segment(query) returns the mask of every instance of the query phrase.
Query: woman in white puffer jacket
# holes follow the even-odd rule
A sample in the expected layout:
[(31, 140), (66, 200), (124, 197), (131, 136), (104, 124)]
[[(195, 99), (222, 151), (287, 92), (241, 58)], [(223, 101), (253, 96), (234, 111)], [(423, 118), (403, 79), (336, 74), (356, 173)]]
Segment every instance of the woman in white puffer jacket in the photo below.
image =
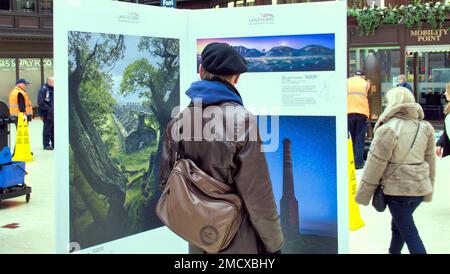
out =
[(431, 201), (435, 176), (435, 143), (434, 130), (430, 123), (423, 121), (424, 115), (421, 105), (415, 103), (414, 97), (408, 89), (401, 87), (397, 87), (388, 91), (387, 96), (388, 104), (374, 128), (374, 136), (366, 162), (361, 182), (355, 199), (358, 204), (368, 205), (378, 185), (382, 184), (387, 204), (392, 216), (392, 238), (389, 250), (390, 254), (400, 254), (405, 242), (411, 254), (424, 254), (426, 251), (413, 219), (413, 213), (422, 201)]

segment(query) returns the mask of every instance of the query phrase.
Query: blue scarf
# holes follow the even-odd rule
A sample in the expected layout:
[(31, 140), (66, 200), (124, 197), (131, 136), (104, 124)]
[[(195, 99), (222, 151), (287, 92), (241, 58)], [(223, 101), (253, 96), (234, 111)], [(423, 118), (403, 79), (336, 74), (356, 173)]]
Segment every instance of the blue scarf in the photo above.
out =
[(203, 80), (192, 83), (190, 88), (186, 91), (186, 95), (190, 98), (192, 103), (195, 103), (201, 100), (203, 106), (212, 105), (217, 105), (223, 102), (233, 102), (237, 103), (243, 107), (243, 102), (238, 92), (232, 85), (222, 81), (213, 81)]

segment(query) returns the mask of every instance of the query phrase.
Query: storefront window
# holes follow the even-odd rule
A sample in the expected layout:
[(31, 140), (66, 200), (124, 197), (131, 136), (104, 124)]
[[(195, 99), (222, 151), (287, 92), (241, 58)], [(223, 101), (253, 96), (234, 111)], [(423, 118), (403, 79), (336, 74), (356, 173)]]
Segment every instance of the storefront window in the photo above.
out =
[(41, 0), (40, 3), (40, 13), (45, 14), (49, 14), (53, 13), (53, 0)]
[(349, 52), (349, 64), (348, 62), (349, 68), (348, 75), (354, 75), (354, 74), (360, 65), (358, 67), (358, 61), (357, 54), (359, 54), (359, 49), (350, 49)]
[(54, 75), (53, 68), (53, 59), (43, 59), (44, 75), (44, 82), (46, 82), (48, 78), (49, 77)]
[(11, 10), (10, 0), (0, 0), (0, 10), (9, 10), (7, 11)]
[(7, 58), (9, 59), (0, 58), (0, 101), (5, 103), (8, 104), (9, 99), (9, 95), (13, 88), (14, 88), (16, 80), (16, 66), (15, 59)]
[(228, 8), (237, 7), (250, 6), (254, 6), (255, 4), (255, 0), (236, 0), (232, 1), (228, 1), (226, 5), (227, 5)]
[(372, 119), (376, 120), (384, 109), (386, 105), (385, 95), (387, 91), (397, 84), (397, 79), (400, 72), (400, 47), (381, 47), (379, 48), (358, 48), (350, 49), (349, 54), (349, 75), (354, 75), (356, 70), (363, 70), (366, 74), (366, 78), (371, 84), (371, 90), (369, 100), (371, 111)]
[(445, 86), (447, 82), (450, 82), (450, 50), (444, 51), (439, 49), (435, 50), (431, 47), (426, 48), (407, 50), (407, 67), (408, 77), (414, 85), (417, 102), (421, 104), (424, 110), (425, 118), (430, 121), (441, 121), (443, 118), (443, 107), (445, 103), (442, 96), (445, 92)]
[(19, 78), (25, 78), (30, 84), (27, 91), (28, 91), (29, 97), (33, 104), (33, 106), (37, 106), (37, 98), (38, 92), (41, 86), (41, 58), (25, 58), (23, 59), (19, 59)]
[(16, 0), (16, 7), (17, 11), (24, 12), (29, 12), (31, 13), (36, 11), (36, 0)]
[(284, 4), (295, 3), (298, 1), (296, 0), (277, 0), (277, 4)]
[(19, 78), (25, 78), (30, 84), (28, 87), (28, 92), (30, 99), (35, 107), (37, 106), (37, 98), (38, 92), (42, 85), (46, 82), (48, 77), (53, 75), (54, 72), (53, 67), (53, 59), (49, 58), (21, 58), (16, 62), (16, 58), (0, 58), (0, 101), (8, 103), (9, 94), (14, 87), (17, 79), (17, 69), (19, 74)]

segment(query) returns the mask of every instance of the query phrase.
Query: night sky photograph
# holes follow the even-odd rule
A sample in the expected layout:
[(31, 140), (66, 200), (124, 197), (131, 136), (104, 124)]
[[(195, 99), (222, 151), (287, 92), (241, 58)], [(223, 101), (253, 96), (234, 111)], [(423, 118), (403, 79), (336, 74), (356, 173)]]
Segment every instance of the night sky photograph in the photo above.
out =
[[(285, 253), (337, 253), (337, 181), (336, 144), (336, 126), (335, 117), (327, 116), (279, 116), (279, 143), (277, 151), (265, 153), (274, 192), (275, 199), (281, 218), (281, 224), (285, 223), (282, 210), (282, 197), (290, 195), (283, 189), (284, 155), (284, 140), (290, 140), (292, 166), (292, 173), (295, 197), (298, 206), (297, 231), (290, 233), (283, 228), (286, 240)], [(272, 128), (271, 124), (272, 119), (267, 119), (269, 132)]]

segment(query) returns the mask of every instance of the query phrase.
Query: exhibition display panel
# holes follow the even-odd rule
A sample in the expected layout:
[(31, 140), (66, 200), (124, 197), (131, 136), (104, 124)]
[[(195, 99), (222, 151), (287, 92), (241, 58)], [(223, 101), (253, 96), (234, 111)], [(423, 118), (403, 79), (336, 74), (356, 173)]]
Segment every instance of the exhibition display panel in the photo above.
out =
[(184, 107), (190, 102), (185, 93), (191, 82), (199, 80), (198, 68), (203, 48), (211, 42), (227, 42), (247, 60), (249, 71), (243, 74), (237, 86), (246, 108), (257, 116), (275, 197), (285, 238), (283, 253), (348, 253), (347, 139), (346, 122), (346, 3), (341, 1), (334, 2), (250, 7), (230, 9), (189, 10), (166, 9), (112, 1), (102, 2), (64, 0), (55, 2), (54, 61), (57, 93), (55, 94), (57, 138), (57, 148), (56, 253), (188, 253), (188, 244), (161, 224), (155, 213), (155, 207), (161, 193), (158, 183), (159, 166), (164, 130), (178, 106)]

